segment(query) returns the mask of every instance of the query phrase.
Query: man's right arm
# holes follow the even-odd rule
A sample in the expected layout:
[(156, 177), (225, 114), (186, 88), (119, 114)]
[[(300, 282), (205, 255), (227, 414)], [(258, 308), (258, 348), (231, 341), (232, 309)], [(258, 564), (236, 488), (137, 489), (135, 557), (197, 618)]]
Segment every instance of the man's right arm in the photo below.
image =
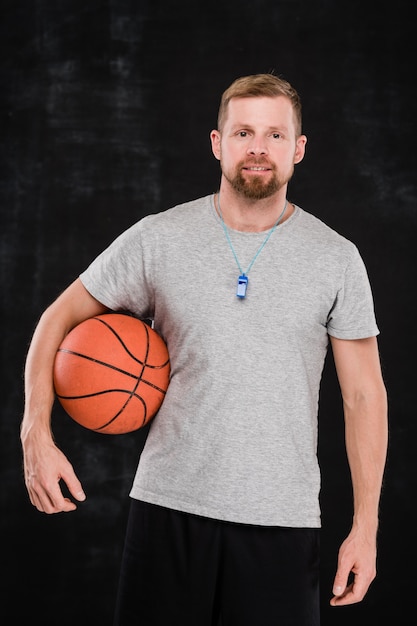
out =
[(35, 330), (27, 355), (25, 370), (25, 408), (21, 426), (21, 436), (25, 481), (31, 502), (40, 512), (53, 513), (75, 510), (77, 505), (69, 498), (64, 497), (60, 485), (61, 481), (65, 482), (73, 498), (82, 502), (85, 498), (82, 486), (66, 456), (58, 449), (54, 442), (51, 425), (51, 412), (55, 397), (53, 382), (53, 368), (56, 351), (64, 338), (73, 327), (85, 320), (108, 310), (105, 306), (98, 302), (84, 287), (80, 279), (76, 279), (43, 313)]

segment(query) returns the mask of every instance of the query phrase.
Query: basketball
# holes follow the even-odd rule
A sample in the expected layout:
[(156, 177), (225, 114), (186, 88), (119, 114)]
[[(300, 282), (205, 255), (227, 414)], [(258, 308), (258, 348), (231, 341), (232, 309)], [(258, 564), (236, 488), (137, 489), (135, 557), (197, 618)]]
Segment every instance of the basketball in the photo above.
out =
[(54, 364), (54, 384), (56, 396), (67, 414), (78, 423), (90, 430), (107, 434), (121, 434), (134, 431), (144, 426), (155, 416), (163, 401), (169, 383), (170, 365), (167, 347), (161, 336), (145, 322), (126, 314), (116, 313), (107, 313), (86, 320), (72, 329), (64, 339), (56, 354)]

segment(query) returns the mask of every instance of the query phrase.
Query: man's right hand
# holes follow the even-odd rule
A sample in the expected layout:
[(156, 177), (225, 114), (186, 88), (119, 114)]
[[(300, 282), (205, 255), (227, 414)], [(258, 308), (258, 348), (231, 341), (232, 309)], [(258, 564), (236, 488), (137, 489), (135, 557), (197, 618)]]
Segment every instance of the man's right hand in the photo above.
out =
[(22, 442), (24, 457), (24, 469), (25, 481), (31, 502), (38, 510), (49, 514), (73, 511), (78, 507), (70, 498), (64, 496), (61, 489), (61, 480), (65, 483), (72, 497), (79, 502), (84, 501), (86, 497), (81, 484), (75, 473), (71, 464), (66, 457), (57, 447), (52, 440), (46, 443), (30, 443), (27, 438)]

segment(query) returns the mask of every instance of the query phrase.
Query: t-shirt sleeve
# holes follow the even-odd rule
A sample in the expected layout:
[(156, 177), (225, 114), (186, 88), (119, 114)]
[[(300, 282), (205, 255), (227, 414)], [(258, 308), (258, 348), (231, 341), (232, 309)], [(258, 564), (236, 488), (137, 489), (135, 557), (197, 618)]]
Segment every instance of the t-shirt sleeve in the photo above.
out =
[(336, 299), (328, 317), (327, 326), (328, 334), (338, 339), (360, 339), (378, 335), (379, 331), (376, 320), (372, 292), (366, 268), (357, 248), (353, 245), (353, 253), (345, 271), (342, 284), (338, 291)]
[(125, 310), (142, 317), (147, 316), (152, 316), (153, 298), (146, 272), (141, 235), (142, 225), (139, 221), (116, 238), (110, 246), (97, 256), (84, 272), (80, 274), (79, 278), (90, 294), (103, 304), (113, 310)]

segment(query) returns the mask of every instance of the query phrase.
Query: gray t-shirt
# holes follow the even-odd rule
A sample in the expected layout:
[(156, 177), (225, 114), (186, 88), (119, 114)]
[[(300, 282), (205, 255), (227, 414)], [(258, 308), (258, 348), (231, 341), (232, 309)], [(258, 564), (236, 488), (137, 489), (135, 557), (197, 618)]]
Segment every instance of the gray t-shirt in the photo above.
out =
[[(365, 267), (355, 245), (300, 208), (275, 230), (251, 267), (246, 298), (236, 297), (239, 269), (210, 195), (142, 219), (119, 237), (79, 276), (89, 293), (112, 310), (128, 310), (141, 318), (153, 317), (155, 328), (167, 342), (171, 363), (171, 379), (165, 399), (150, 428), (131, 491), (131, 496), (151, 503), (212, 518), (250, 524), (301, 527), (320, 527), (319, 501), (320, 474), (317, 456), (317, 415), (320, 382), (330, 335), (343, 339), (357, 339), (378, 335), (371, 291)], [(229, 230), (230, 240), (242, 269), (246, 272), (267, 234)]]

